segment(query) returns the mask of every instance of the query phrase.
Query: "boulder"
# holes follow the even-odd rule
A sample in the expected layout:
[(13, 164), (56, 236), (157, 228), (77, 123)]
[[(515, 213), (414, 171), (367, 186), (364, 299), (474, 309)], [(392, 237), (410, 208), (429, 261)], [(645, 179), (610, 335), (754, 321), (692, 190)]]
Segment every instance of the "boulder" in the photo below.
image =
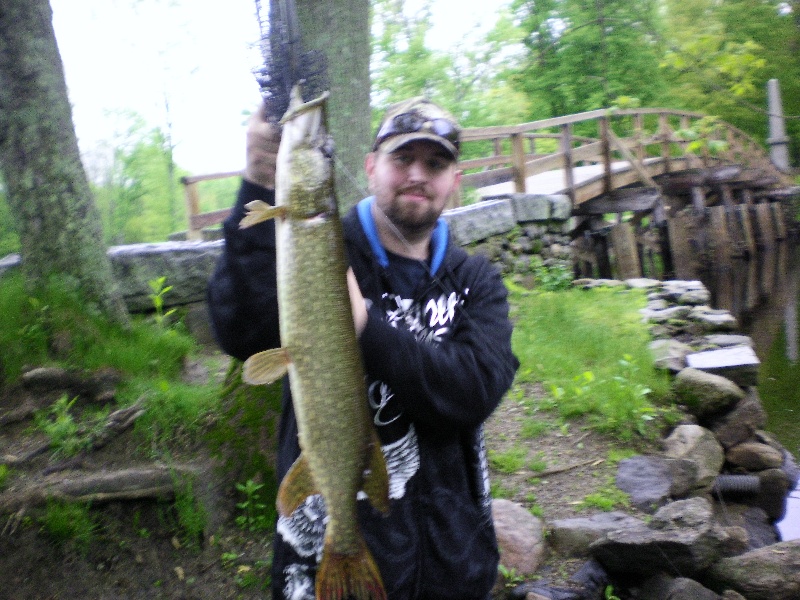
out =
[(590, 546), (591, 554), (611, 573), (622, 573), (649, 576), (666, 571), (671, 574), (690, 577), (700, 573), (719, 560), (730, 541), (729, 532), (713, 523), (711, 503), (703, 498), (693, 498), (674, 502), (656, 512), (649, 526), (614, 531)]
[(677, 374), (673, 383), (673, 389), (679, 402), (685, 405), (691, 413), (701, 419), (729, 408), (741, 401), (746, 395), (743, 389), (727, 378), (697, 369), (688, 367)]
[[(635, 456), (620, 461), (615, 481), (618, 488), (629, 494), (632, 505), (646, 512), (652, 512), (665, 504), (672, 498), (675, 485), (676, 473), (681, 475), (685, 473), (686, 465), (675, 465), (673, 460), (658, 456)], [(693, 487), (694, 481), (689, 484), (678, 487)]]
[(746, 392), (746, 396), (737, 402), (731, 410), (720, 415), (711, 418), (708, 422), (708, 428), (712, 431), (724, 449), (728, 449), (749, 439), (766, 424), (767, 416), (759, 397), (757, 387), (749, 387)]
[(800, 540), (792, 540), (757, 549), (737, 556), (724, 558), (718, 561), (709, 568), (703, 580), (706, 585), (712, 589), (720, 591), (731, 589), (737, 592), (749, 600), (797, 600), (800, 596)]
[(697, 487), (710, 487), (724, 463), (725, 457), (723, 449), (712, 432), (702, 426), (686, 424), (677, 426), (670, 435), (663, 441), (666, 456), (678, 459), (687, 459), (697, 465)]
[(532, 575), (537, 569), (543, 557), (545, 548), (543, 523), (520, 505), (505, 499), (495, 499), (492, 503), (492, 511), (497, 539), (500, 552), (500, 563), (509, 570), (513, 570), (521, 576)]
[(551, 548), (560, 554), (568, 556), (589, 556), (589, 546), (594, 542), (604, 537), (608, 532), (628, 528), (639, 528), (644, 524), (641, 520), (628, 515), (622, 512), (615, 511), (600, 513), (587, 517), (555, 520), (549, 523), (548, 529), (549, 533), (547, 541)]

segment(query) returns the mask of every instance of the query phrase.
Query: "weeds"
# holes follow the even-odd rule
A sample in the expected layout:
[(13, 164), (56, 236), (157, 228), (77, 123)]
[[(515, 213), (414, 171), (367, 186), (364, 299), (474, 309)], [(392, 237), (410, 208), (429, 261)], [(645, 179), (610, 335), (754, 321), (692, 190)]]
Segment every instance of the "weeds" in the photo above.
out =
[(78, 396), (71, 399), (65, 394), (53, 403), (50, 408), (39, 411), (34, 415), (34, 425), (49, 437), (51, 447), (55, 454), (70, 457), (90, 447), (95, 432), (102, 427), (108, 414), (107, 408), (88, 416), (84, 423), (78, 422), (73, 416), (70, 410), (78, 399)]
[(273, 520), (269, 511), (267, 511), (267, 505), (262, 501), (261, 494), (264, 484), (257, 483), (252, 480), (248, 480), (245, 484), (236, 483), (236, 489), (245, 495), (245, 500), (235, 505), (244, 513), (236, 518), (236, 524), (243, 529), (251, 532), (268, 530), (271, 529)]
[(594, 507), (604, 511), (610, 511), (620, 507), (625, 508), (630, 506), (630, 495), (616, 487), (612, 479), (602, 488), (598, 492), (587, 495), (579, 505), (579, 509), (584, 509)]
[(498, 472), (506, 474), (512, 474), (520, 470), (525, 466), (525, 462), (527, 455), (527, 448), (520, 446), (515, 446), (510, 449), (503, 452), (489, 450), (489, 462), (491, 467)]
[(193, 485), (190, 481), (182, 485), (178, 485), (175, 498), (174, 505), (178, 524), (183, 532), (184, 538), (188, 545), (194, 548), (198, 548), (207, 524), (207, 514), (205, 509), (194, 494)]
[(88, 505), (72, 504), (56, 501), (48, 501), (44, 514), (39, 520), (41, 531), (59, 545), (72, 544), (78, 552), (85, 555), (97, 531), (97, 526), (92, 517)]
[(172, 290), (174, 286), (165, 286), (166, 276), (147, 281), (152, 291), (149, 295), (154, 307), (154, 319), (157, 325), (164, 326), (171, 315), (175, 313), (175, 308), (164, 312), (164, 295)]
[(4, 490), (7, 485), (11, 472), (7, 465), (3, 464), (0, 464), (0, 491)]

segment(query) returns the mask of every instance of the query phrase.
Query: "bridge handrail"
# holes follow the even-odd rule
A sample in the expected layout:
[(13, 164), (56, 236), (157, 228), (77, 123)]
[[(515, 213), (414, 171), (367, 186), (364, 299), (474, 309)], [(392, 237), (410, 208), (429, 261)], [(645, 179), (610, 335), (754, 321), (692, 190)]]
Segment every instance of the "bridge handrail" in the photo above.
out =
[[(708, 116), (696, 112), (663, 108), (628, 108), (624, 109), (601, 109), (507, 126), (495, 126), (463, 129), (462, 144), (466, 149), (475, 143), (493, 141), (493, 149), (490, 155), (460, 160), (459, 166), (463, 170), (462, 187), (483, 187), (512, 181), (515, 192), (526, 192), (526, 178), (547, 171), (562, 170), (564, 179), (563, 193), (569, 195), (575, 207), (588, 199), (616, 188), (639, 182), (649, 187), (658, 187), (653, 177), (675, 170), (707, 166), (712, 162), (727, 164), (740, 163), (745, 167), (765, 172), (785, 184), (785, 176), (773, 166), (764, 148), (752, 137), (730, 124), (717, 120), (708, 140), (721, 139), (727, 143), (727, 149), (714, 158), (707, 150), (697, 154), (686, 151), (691, 141), (677, 135), (673, 124), (677, 118), (679, 129), (688, 129), (692, 121)], [(188, 239), (199, 239), (203, 228), (220, 222), (230, 213), (229, 208), (200, 214), (197, 184), (206, 180), (240, 176), (242, 172), (229, 172), (183, 177), (189, 224)], [(578, 164), (603, 164), (603, 173), (576, 187), (573, 168)], [(573, 134), (574, 126), (596, 120), (598, 129), (597, 137)], [(557, 140), (558, 151), (537, 152), (536, 145), (538, 140)], [(657, 116), (655, 130), (647, 133), (645, 126), (647, 116)], [(624, 118), (629, 118), (625, 131), (618, 136), (613, 127)], [(619, 169), (619, 163), (628, 163), (628, 169)]]

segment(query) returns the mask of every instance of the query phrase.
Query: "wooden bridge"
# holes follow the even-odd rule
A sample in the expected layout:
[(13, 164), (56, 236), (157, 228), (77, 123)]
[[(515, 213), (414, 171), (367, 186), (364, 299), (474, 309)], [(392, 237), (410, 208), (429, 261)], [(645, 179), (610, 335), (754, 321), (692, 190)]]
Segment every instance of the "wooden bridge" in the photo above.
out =
[[(567, 195), (571, 199), (576, 222), (573, 232), (578, 271), (585, 275), (629, 277), (644, 274), (659, 277), (693, 278), (698, 261), (722, 261), (731, 256), (749, 256), (785, 237), (786, 231), (781, 200), (798, 193), (788, 176), (777, 170), (760, 144), (729, 124), (695, 113), (664, 109), (645, 108), (594, 111), (510, 126), (466, 129), (462, 135), (462, 190), (450, 206), (457, 206), (467, 199), (484, 199), (515, 193)], [(202, 180), (233, 176), (238, 172), (184, 178), (190, 225), (189, 239), (199, 239), (201, 229), (225, 219), (229, 210), (200, 214), (197, 184)]]

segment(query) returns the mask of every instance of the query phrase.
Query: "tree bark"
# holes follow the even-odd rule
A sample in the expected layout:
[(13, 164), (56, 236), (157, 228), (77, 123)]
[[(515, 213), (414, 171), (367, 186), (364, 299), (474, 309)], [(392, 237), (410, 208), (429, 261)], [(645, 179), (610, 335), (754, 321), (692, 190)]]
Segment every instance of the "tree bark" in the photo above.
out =
[(328, 77), (330, 81), (329, 126), (335, 145), (336, 167), (336, 187), (340, 208), (343, 212), (363, 197), (366, 189), (366, 178), (364, 174), (364, 158), (370, 147), (371, 138), (370, 85), (370, 59), (371, 49), (370, 26), (370, 0), (296, 0), (299, 23), (304, 45), (309, 50), (321, 50), (327, 58)]
[(111, 267), (103, 240), (101, 222), (80, 158), (61, 60), (52, 23), (52, 13), (48, 0), (3, 0), (0, 4), (0, 166), (7, 188), (7, 197), (19, 233), (23, 274), (31, 291), (45, 285), (50, 275), (56, 274), (73, 280), (87, 299), (98, 304), (105, 313), (118, 322), (128, 324), (128, 314), (113, 280)]

